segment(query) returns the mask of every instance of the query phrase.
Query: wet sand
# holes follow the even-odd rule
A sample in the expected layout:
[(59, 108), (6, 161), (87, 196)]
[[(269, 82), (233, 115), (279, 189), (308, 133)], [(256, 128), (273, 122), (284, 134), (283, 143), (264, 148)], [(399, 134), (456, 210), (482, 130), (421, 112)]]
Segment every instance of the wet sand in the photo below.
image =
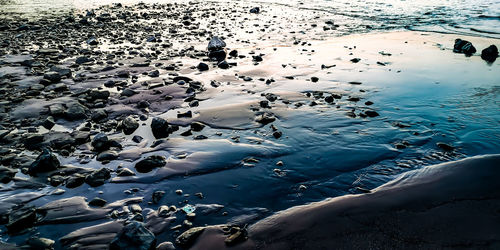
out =
[[(188, 6), (181, 4), (101, 7), (78, 15), (59, 16), (36, 23), (14, 22), (0, 29), (3, 39), (0, 62), (2, 124), (0, 129), (1, 153), (2, 247), (34, 246), (97, 249), (124, 244), (154, 247), (163, 242), (175, 242), (177, 247), (205, 249), (225, 247), (224, 239), (233, 236), (234, 244), (243, 248), (320, 248), (335, 245), (339, 248), (388, 248), (495, 247), (499, 236), (492, 228), (497, 224), (495, 210), (480, 210), (475, 221), (462, 219), (465, 213), (498, 204), (494, 179), (499, 156), (485, 156), (429, 168), (425, 166), (486, 154), (497, 154), (500, 141), (498, 102), (499, 60), (487, 62), (480, 57), (481, 50), (500, 41), (491, 38), (401, 30), (344, 35), (358, 28), (342, 23), (338, 25), (314, 10), (298, 10), (285, 6), (268, 7), (257, 14), (248, 12), (253, 6), (243, 3), (231, 3), (226, 7), (198, 4)], [(479, 52), (469, 57), (452, 51), (456, 37), (472, 42)], [(416, 209), (415, 202), (424, 208), (456, 199), (474, 200), (454, 203), (442, 211)], [(214, 36), (221, 36), (226, 45), (207, 51), (207, 45)], [(446, 227), (414, 222), (430, 218), (442, 218)], [(466, 227), (480, 228), (476, 234), (463, 233)], [(336, 242), (332, 242), (327, 233), (334, 229)], [(437, 230), (431, 237), (423, 232), (429, 228)], [(492, 176), (476, 182), (489, 170)], [(227, 22), (242, 29), (229, 29)], [(182, 237), (187, 230), (193, 237)], [(472, 185), (457, 185), (459, 180)], [(139, 240), (131, 243), (128, 235)], [(396, 205), (399, 216), (393, 216)]]

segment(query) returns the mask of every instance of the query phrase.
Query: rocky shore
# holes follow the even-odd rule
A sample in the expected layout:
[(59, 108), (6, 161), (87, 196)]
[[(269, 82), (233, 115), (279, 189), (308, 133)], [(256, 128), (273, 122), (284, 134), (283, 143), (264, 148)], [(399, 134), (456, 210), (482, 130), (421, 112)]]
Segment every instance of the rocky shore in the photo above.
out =
[[(324, 233), (333, 224), (343, 224), (337, 230), (339, 235), (372, 219), (388, 200), (407, 201), (399, 196), (410, 196), (412, 203), (423, 194), (419, 186), (432, 176), (426, 169), (444, 169), (440, 174), (453, 176), (451, 180), (428, 188), (449, 200), (462, 194), (482, 196), (486, 190), (495, 190), (493, 179), (499, 156), (489, 156), (417, 170), (375, 190), (371, 190), (410, 170), (479, 154), (469, 143), (488, 142), (479, 146), (481, 154), (492, 152), (499, 143), (497, 102), (498, 86), (498, 40), (454, 35), (397, 31), (347, 36), (342, 35), (367, 32), (366, 25), (339, 20), (338, 16), (280, 6), (257, 6), (239, 2), (202, 4), (195, 3), (112, 5), (72, 14), (50, 16), (41, 20), (5, 19), (0, 24), (0, 244), (1, 249), (130, 249), (223, 248), (233, 246), (245, 248), (319, 248), (333, 244)], [(462, 123), (477, 121), (461, 113), (447, 118), (441, 107), (456, 103), (436, 94), (442, 91), (451, 95), (463, 93), (437, 83), (460, 80), (468, 91), (473, 88), (469, 101), (471, 106), (482, 107), (475, 115), (486, 117), (473, 124), (473, 130), (464, 132)], [(486, 235), (464, 242), (427, 243), (421, 236), (416, 247), (477, 246), (495, 246), (497, 238)], [(357, 204), (359, 199), (363, 208), (361, 222), (346, 221), (336, 204)], [(345, 239), (387, 242), (387, 232), (370, 231), (340, 240), (339, 247), (350, 248)], [(492, 189), (457, 185), (456, 179), (472, 183), (487, 170), (492, 174), (483, 187), (492, 184)], [(409, 90), (415, 95), (428, 95), (436, 105), (429, 105), (424, 97), (408, 103), (403, 94)], [(274, 212), (335, 196), (340, 198), (291, 209), (269, 218)], [(474, 201), (491, 206), (498, 203), (496, 193), (492, 199)], [(298, 217), (307, 218), (293, 228), (286, 225)], [(393, 184), (416, 180), (415, 187), (403, 187)], [(323, 216), (334, 218), (315, 228), (311, 223), (323, 220)], [(401, 220), (410, 221), (420, 218), (401, 213)], [(447, 59), (430, 67), (428, 61), (437, 58)], [(438, 191), (448, 185), (463, 189)], [(457, 216), (464, 212), (459, 203), (455, 209)], [(395, 244), (402, 247), (413, 239)], [(465, 67), (475, 74), (463, 73)], [(370, 193), (357, 196), (340, 195)], [(398, 221), (386, 220), (399, 226)]]

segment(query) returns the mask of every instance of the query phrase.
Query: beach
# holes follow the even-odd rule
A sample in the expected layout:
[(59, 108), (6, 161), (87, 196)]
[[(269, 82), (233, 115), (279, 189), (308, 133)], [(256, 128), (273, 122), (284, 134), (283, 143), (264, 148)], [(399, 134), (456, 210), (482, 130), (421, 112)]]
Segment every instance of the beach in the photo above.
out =
[(406, 3), (392, 2), (352, 5), (341, 1), (280, 4), (272, 1), (254, 3), (237, 1), (191, 2), (61, 2), (33, 4), (32, 9), (20, 0), (2, 5), (0, 29), (0, 105), (2, 121), (0, 125), (0, 215), (0, 248), (73, 249), (384, 249), (499, 248), (498, 188), (500, 132), (500, 63), (492, 45), (499, 46), (497, 2), (465, 5), (461, 11), (453, 4), (443, 6), (425, 2)]

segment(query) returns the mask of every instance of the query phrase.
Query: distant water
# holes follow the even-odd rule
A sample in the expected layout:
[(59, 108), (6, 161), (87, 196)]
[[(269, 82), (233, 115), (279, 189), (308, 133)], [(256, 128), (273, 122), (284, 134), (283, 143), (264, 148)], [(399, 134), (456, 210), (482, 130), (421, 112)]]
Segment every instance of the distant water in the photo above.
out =
[[(438, 1), (430, 0), (318, 0), (301, 1), (295, 0), (288, 1), (267, 0), (256, 1), (254, 5), (261, 5), (264, 10), (266, 5), (285, 5), (293, 8), (315, 10), (345, 17), (346, 21), (364, 25), (369, 29), (398, 29), (405, 28), (413, 30), (432, 31), (475, 35), (500, 38), (500, 0), (442, 0)], [(0, 0), (0, 16), (7, 17), (26, 17), (31, 19), (59, 13), (82, 10), (115, 3), (120, 3), (127, 5), (141, 2), (148, 3), (161, 3), (176, 2), (176, 0), (70, 0)], [(215, 2), (225, 2), (225, 0), (215, 0)]]

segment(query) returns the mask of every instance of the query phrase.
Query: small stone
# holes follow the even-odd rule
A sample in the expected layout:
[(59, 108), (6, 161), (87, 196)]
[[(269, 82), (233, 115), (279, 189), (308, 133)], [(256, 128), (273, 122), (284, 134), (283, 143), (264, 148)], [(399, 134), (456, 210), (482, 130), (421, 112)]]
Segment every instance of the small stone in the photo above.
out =
[(476, 51), (475, 47), (473, 46), (471, 42), (465, 40), (457, 39), (455, 41), (453, 52), (458, 53), (462, 53), (468, 56), (469, 56), (475, 53)]
[(139, 126), (139, 124), (132, 116), (128, 116), (124, 119), (123, 119), (121, 123), (121, 127), (125, 135), (129, 135), (133, 133)]
[(198, 70), (201, 71), (205, 71), (209, 70), (209, 67), (206, 63), (200, 62), (197, 67)]
[(131, 249), (136, 249), (147, 250), (155, 248), (156, 242), (155, 235), (145, 227), (143, 223), (136, 221), (132, 221), (123, 228), (115, 237), (109, 246), (110, 250)]
[(136, 163), (135, 167), (139, 173), (146, 173), (151, 171), (155, 168), (160, 168), (166, 165), (166, 160), (164, 156), (157, 155), (153, 155), (146, 158)]
[(104, 151), (110, 148), (110, 142), (106, 134), (102, 133), (97, 133), (92, 140), (91, 144), (95, 151), (99, 152)]
[(44, 148), (41, 153), (37, 158), (31, 165), (29, 168), (28, 173), (31, 175), (35, 175), (38, 173), (46, 172), (50, 171), (55, 170), (60, 167), (60, 163), (56, 156), (54, 155), (50, 149), (46, 148)]
[(81, 186), (85, 181), (85, 177), (82, 175), (78, 174), (74, 174), (74, 175), (68, 178), (66, 182), (66, 187), (69, 188), (75, 188)]
[(89, 202), (89, 205), (99, 207), (103, 207), (107, 202), (107, 201), (101, 198), (97, 197), (93, 199)]
[(85, 178), (85, 182), (89, 185), (93, 187), (95, 187), (103, 185), (107, 179), (111, 178), (111, 170), (110, 170), (107, 168), (102, 168), (100, 169), (95, 171), (90, 174)]
[(319, 78), (317, 77), (313, 77), (315, 76), (311, 77), (311, 81), (314, 82), (318, 82), (319, 80)]
[(61, 75), (57, 72), (51, 71), (44, 74), (44, 79), (47, 80), (52, 83), (56, 83), (60, 81), (61, 81)]
[(168, 136), (169, 132), (168, 127), (169, 129), (168, 122), (162, 118), (156, 117), (152, 119), (151, 126), (152, 132), (155, 138), (157, 139), (164, 138)]
[(188, 248), (193, 244), (196, 239), (205, 229), (204, 227), (194, 227), (196, 228), (192, 228), (186, 231), (176, 238), (176, 244), (184, 248)]
[(494, 62), (497, 58), (499, 54), (498, 49), (495, 45), (491, 45), (483, 50), (482, 49), (481, 58), (484, 60), (491, 63)]
[(155, 191), (152, 195), (152, 201), (154, 204), (158, 204), (159, 202), (165, 194), (165, 192), (163, 191)]

